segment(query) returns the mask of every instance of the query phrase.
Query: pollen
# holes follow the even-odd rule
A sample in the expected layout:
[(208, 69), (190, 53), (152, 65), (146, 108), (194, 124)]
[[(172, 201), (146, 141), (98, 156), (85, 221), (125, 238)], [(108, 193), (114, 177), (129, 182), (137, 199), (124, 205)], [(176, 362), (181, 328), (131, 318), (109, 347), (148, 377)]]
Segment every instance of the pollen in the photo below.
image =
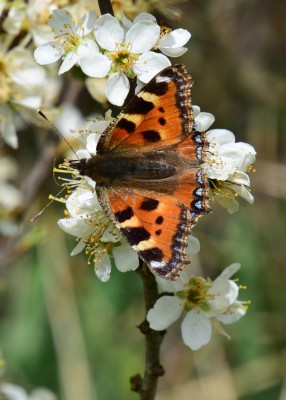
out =
[(256, 169), (251, 165), (250, 164), (247, 168), (248, 172), (256, 173)]

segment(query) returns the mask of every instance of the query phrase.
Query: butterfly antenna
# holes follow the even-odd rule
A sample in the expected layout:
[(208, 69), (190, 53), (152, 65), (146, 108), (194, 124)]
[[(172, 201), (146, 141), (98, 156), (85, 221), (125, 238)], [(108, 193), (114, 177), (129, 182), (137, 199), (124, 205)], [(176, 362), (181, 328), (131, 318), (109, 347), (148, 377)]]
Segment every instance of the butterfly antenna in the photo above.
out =
[(40, 110), (38, 110), (38, 114), (48, 122), (49, 124), (57, 133), (65, 142), (71, 150), (78, 160), (79, 160), (79, 158), (69, 142), (68, 141), (64, 136), (53, 123), (49, 120), (48, 119), (44, 113)]
[(57, 196), (53, 196), (49, 202), (45, 205), (43, 209), (31, 218), (31, 222), (33, 222), (40, 217), (47, 208), (48, 207), (57, 199), (58, 199), (60, 194), (65, 190), (66, 190), (66, 187), (64, 187), (55, 195)]

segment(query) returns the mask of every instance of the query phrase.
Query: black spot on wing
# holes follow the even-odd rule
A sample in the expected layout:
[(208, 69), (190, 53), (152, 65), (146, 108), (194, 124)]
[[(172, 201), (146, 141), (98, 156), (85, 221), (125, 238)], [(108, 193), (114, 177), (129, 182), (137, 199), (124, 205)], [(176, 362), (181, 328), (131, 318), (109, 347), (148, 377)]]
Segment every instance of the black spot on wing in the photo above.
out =
[(164, 219), (163, 216), (159, 216), (156, 218), (156, 222), (155, 220), (156, 224), (158, 224), (159, 225), (163, 223)]
[(166, 119), (162, 117), (161, 116), (158, 120), (159, 124), (162, 126), (164, 126), (166, 123)]
[(168, 82), (163, 82), (165, 81), (159, 82), (155, 80), (152, 82), (144, 88), (144, 92), (149, 92), (147, 93), (158, 95), (156, 96), (161, 96), (167, 93), (168, 89)]
[(135, 97), (132, 102), (129, 103), (127, 108), (125, 110), (126, 113), (133, 114), (141, 114), (145, 115), (148, 113), (155, 107), (153, 103), (145, 100), (141, 97), (135, 96)]
[(162, 107), (159, 107), (159, 111), (162, 113), (166, 112), (164, 111), (166, 110)]
[(157, 247), (152, 247), (154, 248), (146, 249), (148, 250), (139, 251), (139, 256), (143, 258), (142, 259), (148, 263), (155, 261), (159, 262), (162, 261), (163, 257), (163, 253), (161, 249)]
[(149, 199), (142, 201), (142, 202), (140, 206), (141, 211), (142, 210), (151, 211), (155, 210), (158, 206), (159, 205), (159, 201), (155, 199)]
[(161, 235), (162, 231), (161, 229), (157, 230), (156, 229), (155, 233), (157, 236)]
[(143, 227), (137, 227), (133, 228), (122, 228), (121, 231), (122, 233), (127, 239), (131, 245), (137, 245), (142, 241), (148, 240), (150, 237), (150, 233)]
[(154, 130), (145, 130), (147, 131), (143, 131), (142, 134), (145, 140), (148, 142), (154, 143), (159, 141), (161, 140), (161, 136), (160, 136), (159, 132), (158, 132)]
[(126, 221), (127, 220), (131, 219), (134, 214), (134, 213), (131, 207), (129, 206), (124, 210), (117, 212), (114, 214), (116, 219), (119, 223), (122, 223)]
[(119, 120), (117, 124), (117, 127), (125, 130), (129, 133), (131, 133), (135, 131), (136, 127), (135, 123), (125, 118), (123, 118)]

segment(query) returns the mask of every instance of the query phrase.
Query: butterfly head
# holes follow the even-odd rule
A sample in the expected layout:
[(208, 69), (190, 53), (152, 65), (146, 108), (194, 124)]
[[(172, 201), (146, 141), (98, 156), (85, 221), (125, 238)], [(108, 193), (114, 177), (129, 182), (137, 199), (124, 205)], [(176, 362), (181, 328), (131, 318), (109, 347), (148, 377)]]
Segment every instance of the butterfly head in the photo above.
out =
[(87, 160), (86, 158), (80, 158), (82, 159), (74, 160), (70, 160), (69, 163), (69, 167), (78, 171), (80, 175), (84, 176), (87, 175), (88, 175), (88, 169), (89, 171)]

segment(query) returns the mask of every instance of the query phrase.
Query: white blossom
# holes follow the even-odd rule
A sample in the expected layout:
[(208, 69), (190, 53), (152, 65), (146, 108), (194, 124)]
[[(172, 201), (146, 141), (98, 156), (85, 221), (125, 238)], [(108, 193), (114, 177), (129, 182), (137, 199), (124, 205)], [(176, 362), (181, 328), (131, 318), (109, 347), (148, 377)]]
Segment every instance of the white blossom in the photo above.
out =
[[(181, 28), (173, 30), (164, 26), (160, 28), (160, 35), (158, 40), (154, 46), (155, 49), (159, 49), (162, 53), (169, 57), (177, 57), (183, 55), (188, 49), (185, 47), (183, 47), (189, 40), (192, 34), (186, 30)], [(148, 20), (156, 23), (156, 18), (151, 14), (144, 12), (138, 15), (134, 18), (133, 23), (122, 13), (122, 22), (125, 29), (129, 29), (135, 24), (140, 21)]]
[(10, 383), (5, 382), (0, 385), (0, 394), (5, 396), (5, 399), (10, 400), (56, 400), (56, 396), (49, 390), (45, 388), (39, 388), (35, 389), (28, 395), (24, 388), (18, 385), (17, 385)]
[(206, 137), (209, 144), (202, 167), (210, 181), (211, 191), (211, 199), (219, 203), (226, 208), (231, 213), (237, 211), (238, 207), (238, 203), (235, 197), (240, 196), (251, 204), (254, 202), (254, 198), (250, 191), (250, 179), (246, 172), (251, 171), (252, 165), (255, 161), (256, 152), (252, 146), (243, 142), (235, 142), (235, 136), (231, 131), (224, 129), (217, 129), (207, 130), (214, 121), (214, 117), (211, 113), (201, 112), (199, 106), (193, 106), (195, 129), (201, 132), (206, 131)]
[(18, 141), (16, 133), (16, 125), (15, 110), (21, 113), (31, 109), (37, 109), (42, 105), (43, 97), (43, 89), (47, 78), (46, 73), (43, 68), (36, 64), (29, 50), (19, 46), (15, 47), (8, 51), (9, 35), (5, 35), (0, 50), (0, 131), (5, 142), (15, 149), (18, 145)]
[[(239, 287), (236, 282), (230, 279), (233, 274), (237, 272), (240, 267), (240, 264), (232, 264), (223, 271), (220, 276), (213, 281), (191, 275), (191, 271), (188, 266), (176, 282), (169, 282), (165, 283), (163, 279), (157, 279), (162, 291), (167, 292), (173, 292), (173, 295), (164, 295), (159, 298), (154, 305), (148, 312), (147, 319), (152, 329), (160, 331), (165, 329), (179, 318), (184, 311), (185, 316), (181, 325), (181, 332), (184, 343), (193, 350), (197, 350), (210, 341), (212, 332), (212, 325), (216, 325), (220, 322), (224, 324), (230, 324), (240, 319), (246, 312), (247, 308), (245, 303), (237, 300), (239, 292)], [(223, 329), (219, 330), (224, 333)]]
[(80, 23), (75, 23), (73, 17), (67, 10), (61, 9), (55, 9), (49, 19), (49, 25), (51, 26), (55, 36), (54, 40), (40, 46), (36, 48), (34, 55), (37, 62), (42, 65), (51, 64), (63, 58), (63, 62), (59, 70), (59, 74), (62, 74), (70, 69), (77, 63), (81, 66), (81, 59), (90, 53), (96, 53), (100, 57), (98, 50), (98, 47), (94, 41), (88, 38), (89, 33), (93, 30), (96, 19), (96, 16), (94, 12), (87, 12)]
[(146, 83), (161, 70), (170, 65), (170, 61), (166, 57), (151, 50), (159, 40), (160, 32), (160, 28), (156, 22), (150, 19), (138, 20), (125, 32), (124, 28), (117, 19), (109, 14), (106, 14), (99, 17), (95, 23), (94, 34), (96, 41), (102, 52), (100, 60), (97, 53), (91, 52), (81, 59), (81, 67), (86, 74), (91, 77), (102, 78), (108, 74), (109, 76), (106, 83), (106, 95), (109, 101), (116, 105), (122, 105), (130, 89), (130, 84), (128, 78), (134, 78), (135, 76), (144, 83)]
[(184, 54), (188, 49), (184, 46), (189, 40), (191, 36), (190, 32), (184, 29), (180, 28), (181, 29), (176, 29), (170, 31), (164, 35), (162, 35), (158, 43), (157, 48), (164, 54), (169, 57), (178, 57)]
[(1, 153), (0, 162), (0, 230), (1, 234), (8, 236), (13, 236), (19, 232), (19, 228), (18, 224), (14, 221), (13, 213), (17, 208), (21, 206), (22, 196), (20, 190), (13, 184), (13, 180), (17, 177), (18, 169), (15, 161), (11, 158), (7, 156), (3, 156)]

